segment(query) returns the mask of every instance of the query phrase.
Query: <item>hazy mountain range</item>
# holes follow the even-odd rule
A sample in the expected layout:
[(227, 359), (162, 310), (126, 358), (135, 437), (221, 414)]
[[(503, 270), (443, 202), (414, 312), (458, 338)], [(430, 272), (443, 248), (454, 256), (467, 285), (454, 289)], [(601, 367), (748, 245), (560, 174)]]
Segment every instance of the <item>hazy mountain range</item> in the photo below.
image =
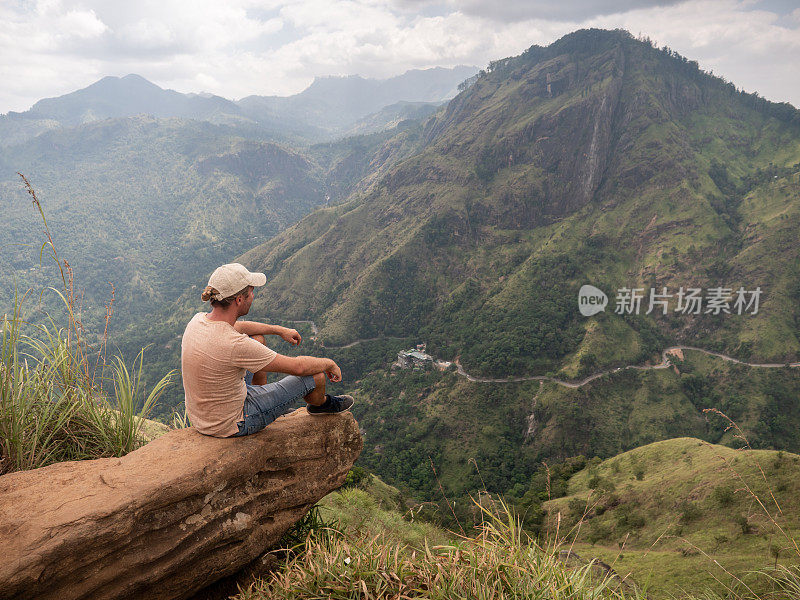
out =
[[(402, 75), (384, 80), (366, 79), (359, 76), (318, 78), (305, 90), (292, 96), (249, 96), (236, 102), (212, 94), (186, 94), (164, 89), (135, 74), (119, 77), (108, 76), (85, 88), (59, 97), (40, 100), (25, 112), (0, 115), (0, 145), (6, 146), (24, 141), (48, 130), (85, 124), (105, 119), (143, 115), (161, 118), (175, 117), (236, 126), (276, 137), (318, 141), (338, 136), (351, 128), (358, 128), (360, 133), (378, 131), (407, 111), (409, 102), (435, 107), (456, 95), (459, 84), (476, 73), (478, 68), (465, 66), (449, 69), (439, 68), (409, 71)], [(359, 120), (369, 116), (369, 125), (358, 125)]]
[[(41, 100), (26, 112), (0, 116), (0, 201), (3, 205), (4, 229), (0, 237), (6, 259), (0, 268), (1, 298), (10, 303), (15, 285), (22, 290), (47, 283), (55, 267), (46, 261), (44, 271), (38, 267), (43, 224), (26, 200), (17, 171), (29, 176), (42, 201), (57, 247), (78, 271), (88, 323), (96, 322), (111, 294), (111, 282), (116, 288), (117, 328), (147, 312), (146, 304), (178, 293), (207, 272), (210, 265), (230, 258), (270, 237), (316, 207), (338, 202), (365, 176), (370, 154), (362, 151), (380, 144), (383, 138), (430, 114), (475, 68), (417, 70), (382, 82), (355, 77), (319, 79), (305, 91), (290, 98), (251, 97), (239, 104), (216, 96), (177, 93), (162, 89), (136, 75), (105, 78), (84, 89), (56, 98)], [(348, 142), (309, 146), (310, 140), (344, 135), (346, 129), (375, 135)], [(287, 138), (300, 144), (289, 146)]]

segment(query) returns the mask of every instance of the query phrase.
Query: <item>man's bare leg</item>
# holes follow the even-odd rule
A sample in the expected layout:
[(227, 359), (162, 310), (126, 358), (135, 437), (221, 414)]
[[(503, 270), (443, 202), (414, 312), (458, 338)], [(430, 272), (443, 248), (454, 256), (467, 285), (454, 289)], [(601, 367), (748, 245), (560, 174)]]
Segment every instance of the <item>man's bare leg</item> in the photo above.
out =
[(319, 373), (314, 375), (315, 389), (310, 392), (304, 398), (307, 403), (314, 406), (320, 406), (326, 402), (325, 393), (326, 377), (325, 373)]
[[(315, 389), (310, 392), (303, 398), (307, 403), (316, 406), (320, 406), (326, 402), (325, 391), (326, 377), (324, 373), (319, 373), (314, 375)], [(258, 372), (253, 374), (253, 378), (252, 385), (263, 385), (267, 383), (267, 372)], [(266, 340), (264, 335), (253, 335), (252, 338), (266, 346)]]
[[(267, 372), (257, 372), (253, 374), (252, 385), (265, 385), (267, 382)], [(254, 335), (249, 337), (251, 337), (260, 343), (266, 346), (266, 339), (264, 335)]]

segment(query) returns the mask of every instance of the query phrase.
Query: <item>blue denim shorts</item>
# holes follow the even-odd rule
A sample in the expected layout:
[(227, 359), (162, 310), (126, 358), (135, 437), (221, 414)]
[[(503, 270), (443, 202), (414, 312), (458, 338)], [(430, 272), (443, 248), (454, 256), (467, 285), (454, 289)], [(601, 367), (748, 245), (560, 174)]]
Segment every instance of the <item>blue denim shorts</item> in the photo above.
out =
[(244, 404), (244, 420), (237, 423), (239, 431), (231, 437), (250, 435), (262, 430), (280, 416), (292, 410), (292, 404), (297, 400), (302, 398), (315, 389), (316, 385), (313, 376), (287, 376), (276, 382), (260, 385), (251, 385), (252, 374), (248, 373), (246, 378), (247, 386), (247, 394)]

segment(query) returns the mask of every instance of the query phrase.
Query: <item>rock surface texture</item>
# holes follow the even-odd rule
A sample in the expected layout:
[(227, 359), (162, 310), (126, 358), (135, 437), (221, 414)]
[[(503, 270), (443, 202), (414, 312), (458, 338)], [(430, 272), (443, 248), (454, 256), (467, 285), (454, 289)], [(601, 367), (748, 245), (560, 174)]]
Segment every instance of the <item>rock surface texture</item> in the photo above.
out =
[(32, 471), (7, 474), (0, 481), (0, 598), (48, 600), (129, 598), (184, 599), (255, 560), (323, 496), (340, 486), (363, 446), (358, 426), (351, 414), (312, 416), (303, 408), (282, 417), (257, 434), (241, 438), (223, 439), (203, 436), (192, 428), (173, 431), (122, 458), (60, 463)]

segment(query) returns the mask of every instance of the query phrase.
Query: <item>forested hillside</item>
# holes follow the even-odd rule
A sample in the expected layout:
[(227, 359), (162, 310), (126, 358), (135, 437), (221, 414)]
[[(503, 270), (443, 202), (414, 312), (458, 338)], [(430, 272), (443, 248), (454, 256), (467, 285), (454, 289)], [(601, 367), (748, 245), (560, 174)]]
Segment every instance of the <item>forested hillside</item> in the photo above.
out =
[[(268, 273), (268, 303), (256, 308), (286, 318), (316, 320), (327, 342), (335, 344), (382, 335), (423, 337), (437, 356), (460, 359), (470, 372), (503, 375), (535, 374), (562, 369), (573, 376), (596, 367), (646, 360), (668, 342), (694, 343), (748, 357), (779, 361), (796, 359), (800, 345), (796, 333), (800, 276), (797, 250), (789, 243), (797, 210), (800, 161), (800, 121), (797, 110), (737, 92), (734, 86), (700, 71), (694, 63), (619, 32), (585, 31), (568, 36), (546, 48), (534, 47), (518, 57), (499, 61), (424, 126), (424, 148), (376, 180), (367, 194), (307, 218), (275, 240), (244, 255), (243, 261)], [(685, 314), (674, 311), (675, 299), (667, 314), (613, 314), (614, 291), (625, 287), (676, 291), (680, 288), (761, 288), (758, 314)], [(577, 292), (583, 283), (593, 283), (613, 298), (608, 311), (588, 320), (577, 312)]]
[(268, 142), (246, 141), (222, 127), (196, 121), (133, 117), (102, 121), (71, 130), (49, 132), (1, 154), (0, 200), (4, 207), (2, 286), (0, 298), (6, 306), (12, 302), (15, 281), (19, 290), (51, 285), (55, 264), (45, 259), (40, 267), (39, 249), (44, 239), (42, 220), (29, 202), (15, 170), (27, 175), (39, 195), (57, 248), (75, 270), (77, 291), (85, 290), (83, 305), (86, 327), (98, 324), (111, 295), (111, 283), (115, 288), (116, 328), (149, 314), (188, 287), (214, 264), (226, 261), (252, 244), (266, 240), (316, 207), (325, 204), (325, 188), (319, 167), (297, 152)]

